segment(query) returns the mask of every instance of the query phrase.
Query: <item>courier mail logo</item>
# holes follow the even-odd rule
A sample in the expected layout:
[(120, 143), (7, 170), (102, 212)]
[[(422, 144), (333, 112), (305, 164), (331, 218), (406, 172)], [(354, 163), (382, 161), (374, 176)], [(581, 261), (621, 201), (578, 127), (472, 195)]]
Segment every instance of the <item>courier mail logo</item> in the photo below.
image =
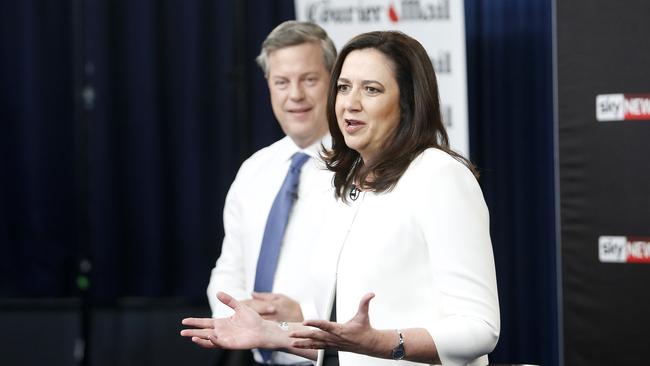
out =
[(615, 236), (599, 236), (599, 261), (605, 263), (650, 263), (650, 237), (637, 237)]
[(392, 23), (397, 23), (405, 21), (438, 21), (449, 20), (451, 16), (450, 0), (402, 0), (396, 6), (392, 0), (370, 0), (353, 2), (347, 1), (339, 1), (321, 0), (307, 3), (305, 7), (308, 21), (322, 24), (329, 23), (343, 24), (364, 23), (382, 23), (387, 19)]
[(596, 96), (596, 119), (599, 121), (614, 121), (637, 120), (650, 120), (650, 94), (603, 94)]

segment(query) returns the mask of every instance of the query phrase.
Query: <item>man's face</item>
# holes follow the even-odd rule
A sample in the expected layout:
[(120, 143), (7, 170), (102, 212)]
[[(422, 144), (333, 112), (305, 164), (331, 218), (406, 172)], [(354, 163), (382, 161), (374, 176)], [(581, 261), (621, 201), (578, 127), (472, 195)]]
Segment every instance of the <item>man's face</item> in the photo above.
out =
[(316, 42), (310, 42), (292, 46), (281, 48), (271, 52), (268, 58), (268, 83), (273, 111), (284, 133), (293, 139), (299, 147), (304, 148), (319, 140), (327, 132), (328, 126), (326, 120), (326, 105), (327, 93), (330, 77), (324, 64), (322, 50)]

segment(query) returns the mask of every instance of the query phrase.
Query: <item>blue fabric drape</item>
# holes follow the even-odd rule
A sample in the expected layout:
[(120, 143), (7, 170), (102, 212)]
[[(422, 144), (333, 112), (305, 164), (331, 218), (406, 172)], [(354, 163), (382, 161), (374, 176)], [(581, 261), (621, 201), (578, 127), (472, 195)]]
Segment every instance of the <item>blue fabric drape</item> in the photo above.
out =
[(481, 183), (491, 215), (491, 232), (495, 256), (501, 311), (501, 338), (490, 358), (493, 363), (529, 363), (547, 365), (558, 365), (558, 348), (555, 217), (554, 194), (552, 58), (552, 18), (550, 1), (496, 0), (483, 1), (466, 0), (466, 8), (470, 141), (473, 160), (482, 171)]
[[(90, 292), (96, 301), (103, 302), (126, 296), (165, 297), (174, 296), (203, 303), (211, 266), (218, 255), (222, 233), (221, 212), (226, 192), (242, 159), (255, 150), (277, 139), (281, 133), (273, 119), (261, 72), (253, 62), (262, 40), (277, 23), (293, 17), (293, 2), (248, 1), (244, 5), (233, 2), (197, 0), (189, 1), (88, 1), (66, 2), (64, 6), (34, 1), (7, 2), (0, 5), (0, 51), (0, 118), (2, 122), (0, 184), (0, 297), (54, 297), (75, 296), (78, 250), (87, 248), (93, 263)], [(77, 239), (76, 205), (78, 196), (75, 116), (74, 65), (82, 65), (95, 92), (94, 107), (86, 112), (87, 150), (80, 163), (87, 162), (88, 243), (86, 248)], [(82, 44), (74, 44), (73, 14), (81, 3), (85, 7)], [(240, 110), (249, 110), (246, 121), (237, 116)], [(83, 61), (73, 57), (82, 48)]]
[(70, 8), (49, 2), (29, 1), (2, 2), (0, 6), (0, 247), (0, 296), (59, 296), (70, 293), (73, 288), (75, 242), (74, 180), (75, 176), (73, 107), (70, 97), (72, 93), (71, 47), (70, 40)]

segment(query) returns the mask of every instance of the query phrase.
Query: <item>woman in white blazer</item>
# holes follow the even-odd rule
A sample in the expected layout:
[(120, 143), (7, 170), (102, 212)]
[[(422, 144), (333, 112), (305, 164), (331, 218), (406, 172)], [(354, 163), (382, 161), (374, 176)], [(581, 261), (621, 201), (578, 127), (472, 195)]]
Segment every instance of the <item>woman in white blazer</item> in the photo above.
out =
[(500, 324), (495, 270), (489, 231), (489, 215), (472, 164), (449, 148), (448, 139), (441, 117), (436, 77), (431, 61), (421, 44), (400, 32), (367, 32), (354, 38), (343, 47), (332, 73), (327, 109), (333, 148), (324, 153), (328, 168), (334, 172), (334, 191), (340, 203), (336, 217), (349, 218), (331, 229), (343, 239), (333, 245), (338, 255), (331, 265), (333, 295), (332, 308), (325, 311), (324, 317), (341, 321), (314, 320), (296, 324), (277, 323), (264, 320), (253, 311), (226, 294), (220, 293), (218, 298), (236, 311), (234, 317), (223, 319), (184, 319), (183, 324), (199, 328), (182, 330), (182, 334), (205, 348), (277, 348), (312, 358), (325, 365), (365, 365), (400, 364), (487, 365), (487, 355), (496, 346)]

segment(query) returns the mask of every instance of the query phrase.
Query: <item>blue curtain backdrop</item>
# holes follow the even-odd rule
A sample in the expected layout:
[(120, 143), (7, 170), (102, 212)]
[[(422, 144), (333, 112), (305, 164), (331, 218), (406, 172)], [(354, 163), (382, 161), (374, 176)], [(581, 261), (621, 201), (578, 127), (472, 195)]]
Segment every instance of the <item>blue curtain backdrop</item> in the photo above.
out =
[(74, 269), (75, 239), (74, 181), (75, 175), (73, 107), (71, 99), (73, 86), (72, 73), (72, 45), (70, 41), (70, 8), (52, 3), (16, 1), (0, 4), (0, 257), (0, 297), (25, 296), (70, 296)]
[(496, 0), (466, 0), (466, 7), (470, 140), (472, 158), (482, 171), (481, 183), (491, 215), (491, 232), (495, 255), (502, 321), (500, 341), (491, 357), (491, 362), (510, 362), (558, 365), (558, 349), (555, 216), (554, 199), (552, 43), (552, 1)]
[[(293, 18), (293, 1), (76, 1), (62, 3), (27, 0), (0, 4), (0, 298), (70, 297), (78, 294), (75, 280), (80, 253), (88, 253), (93, 263), (90, 292), (95, 302), (107, 304), (127, 296), (179, 298), (190, 303), (204, 304), (209, 271), (219, 253), (222, 207), (225, 195), (242, 158), (282, 136), (273, 118), (263, 76), (253, 61), (266, 34), (279, 22)], [(466, 0), (466, 8), (471, 157), (482, 171), (481, 183), (490, 209), (502, 315), (501, 339), (491, 358), (492, 362), (521, 362), (558, 365), (556, 305), (552, 100), (551, 1), (493, 0)], [(87, 109), (81, 105), (79, 76), (94, 88), (94, 97)], [(87, 226), (78, 217), (78, 205), (88, 211)], [(81, 24), (77, 23), (79, 4), (85, 5)], [(81, 38), (75, 29), (86, 29)]]
[[(204, 303), (209, 271), (220, 251), (221, 211), (226, 192), (241, 161), (253, 151), (278, 138), (281, 132), (274, 122), (261, 72), (253, 61), (266, 34), (279, 22), (293, 17), (293, 3), (260, 1), (234, 2), (192, 0), (186, 1), (75, 1), (60, 3), (35, 1), (3, 2), (0, 6), (0, 81), (1, 161), (0, 174), (0, 297), (61, 297), (77, 295), (76, 274), (80, 253), (87, 253), (92, 261), (90, 294), (96, 302), (107, 303), (124, 296), (177, 297)], [(92, 107), (74, 113), (84, 84), (93, 87)], [(87, 227), (77, 217), (79, 200), (88, 214)], [(76, 83), (77, 74), (82, 72), (87, 83)], [(79, 123), (75, 121), (80, 113), (85, 118)], [(87, 186), (87, 196), (78, 194)]]

